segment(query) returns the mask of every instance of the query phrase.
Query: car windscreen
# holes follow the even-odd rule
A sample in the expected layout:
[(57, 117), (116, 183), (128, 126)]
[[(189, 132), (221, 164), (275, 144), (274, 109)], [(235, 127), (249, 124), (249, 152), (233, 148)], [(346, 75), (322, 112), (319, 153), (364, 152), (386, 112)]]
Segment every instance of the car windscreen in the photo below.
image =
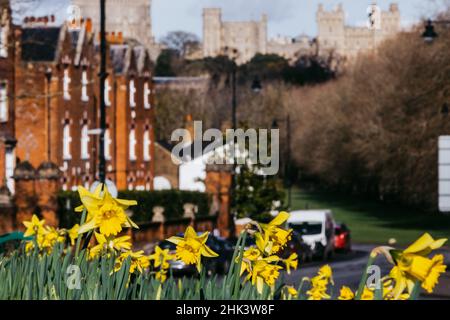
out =
[(300, 223), (290, 223), (289, 226), (291, 228), (295, 231), (302, 235), (316, 235), (321, 233), (322, 231), (322, 223), (320, 222), (302, 222)]

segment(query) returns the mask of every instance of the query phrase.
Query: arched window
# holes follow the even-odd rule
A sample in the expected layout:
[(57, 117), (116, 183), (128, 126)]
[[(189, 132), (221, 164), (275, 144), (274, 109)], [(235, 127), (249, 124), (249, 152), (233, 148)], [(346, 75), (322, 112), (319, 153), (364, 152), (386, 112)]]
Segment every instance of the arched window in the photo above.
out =
[(144, 108), (146, 109), (150, 109), (151, 107), (150, 97), (151, 91), (148, 82), (145, 82), (144, 87)]
[(111, 106), (110, 95), (109, 95), (111, 90), (111, 86), (109, 82), (109, 77), (105, 79), (104, 97), (104, 101), (106, 106)]
[(131, 161), (135, 161), (136, 159), (136, 143), (137, 143), (136, 139), (135, 130), (133, 126), (129, 134), (129, 158)]
[(82, 86), (82, 93), (81, 100), (85, 102), (89, 101), (89, 97), (87, 91), (87, 86), (89, 82), (87, 76), (87, 71), (85, 70), (83, 70), (82, 74), (82, 78), (81, 82)]
[(151, 145), (150, 132), (148, 127), (145, 128), (143, 139), (143, 157), (144, 161), (149, 161), (151, 160), (150, 145)]
[(8, 116), (9, 118), (8, 111), (8, 86), (7, 81), (4, 81), (0, 83), (0, 122), (4, 122), (8, 121)]
[(108, 127), (105, 132), (105, 144), (104, 155), (106, 160), (111, 160), (111, 148), (112, 140), (110, 135), (110, 131)]
[(71, 149), (70, 151), (71, 146), (72, 138), (70, 134), (70, 125), (68, 120), (66, 120), (63, 129), (63, 159), (65, 160), (69, 160), (72, 158), (71, 155)]
[(134, 108), (136, 106), (135, 97), (136, 90), (135, 83), (133, 79), (132, 78), (129, 82), (129, 101), (130, 107)]
[(64, 70), (63, 85), (63, 95), (65, 100), (70, 100), (71, 98), (69, 86), (70, 86), (71, 81), (68, 68), (67, 66)]
[(90, 138), (88, 132), (88, 126), (89, 125), (85, 124), (82, 126), (81, 135), (81, 160), (82, 158), (84, 160), (89, 159), (89, 144)]

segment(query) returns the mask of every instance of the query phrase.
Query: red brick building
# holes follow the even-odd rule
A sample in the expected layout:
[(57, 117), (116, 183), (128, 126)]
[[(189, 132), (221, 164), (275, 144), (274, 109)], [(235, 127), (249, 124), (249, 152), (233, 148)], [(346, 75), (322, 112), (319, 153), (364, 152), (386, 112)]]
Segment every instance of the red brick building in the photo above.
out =
[[(70, 190), (81, 184), (88, 187), (96, 180), (98, 164), (98, 135), (99, 121), (99, 84), (98, 80), (99, 56), (98, 42), (88, 20), (84, 22), (79, 30), (71, 30), (67, 25), (59, 26), (51, 25), (51, 19), (26, 18), (23, 26), (20, 30), (20, 45), (16, 53), (15, 71), (16, 83), (15, 92), (16, 96), (15, 117), (18, 161), (28, 161), (35, 169), (44, 162), (52, 162), (58, 165), (62, 173), (61, 180), (62, 189)], [(151, 190), (153, 183), (153, 161), (154, 156), (153, 135), (153, 99), (152, 68), (148, 52), (140, 44), (130, 40), (124, 40), (120, 34), (116, 35), (108, 35), (109, 44), (108, 75), (105, 91), (105, 102), (107, 110), (107, 129), (105, 133), (105, 156), (107, 160), (107, 178), (115, 182), (119, 190), (126, 189)]]
[(16, 143), (14, 125), (14, 102), (15, 80), (14, 64), (15, 58), (15, 36), (14, 27), (12, 23), (11, 10), (9, 6), (9, 1), (0, 1), (0, 186), (2, 187), (6, 185), (10, 191), (14, 191), (14, 181), (12, 177), (15, 165), (15, 147)]

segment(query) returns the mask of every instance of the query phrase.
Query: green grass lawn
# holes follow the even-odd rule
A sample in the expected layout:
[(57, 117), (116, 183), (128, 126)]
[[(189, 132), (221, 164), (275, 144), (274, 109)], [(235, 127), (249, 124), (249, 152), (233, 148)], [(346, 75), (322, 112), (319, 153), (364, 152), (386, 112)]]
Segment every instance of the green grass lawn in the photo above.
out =
[(339, 196), (315, 192), (306, 192), (294, 189), (292, 193), (292, 210), (315, 209), (332, 209), (336, 220), (347, 224), (351, 230), (354, 243), (366, 243), (387, 244), (390, 238), (395, 238), (398, 244), (403, 245), (409, 244), (425, 232), (429, 232), (434, 238), (445, 237), (450, 238), (450, 215), (444, 215), (437, 213), (431, 214), (398, 206), (388, 205), (373, 201), (364, 200), (352, 197)]

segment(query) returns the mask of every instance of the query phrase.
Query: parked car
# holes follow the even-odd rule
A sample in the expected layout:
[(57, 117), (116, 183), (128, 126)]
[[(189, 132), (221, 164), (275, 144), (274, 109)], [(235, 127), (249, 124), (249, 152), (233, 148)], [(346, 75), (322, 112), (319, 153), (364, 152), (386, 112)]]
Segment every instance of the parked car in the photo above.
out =
[(335, 238), (334, 242), (335, 250), (347, 253), (351, 251), (351, 234), (349, 229), (346, 224), (340, 223), (336, 223), (335, 228)]
[(302, 235), (296, 231), (293, 231), (291, 239), (288, 243), (286, 247), (281, 254), (281, 258), (285, 259), (289, 257), (293, 253), (297, 253), (297, 254), (301, 263), (305, 262), (312, 261), (313, 257), (313, 252), (308, 244), (304, 241)]
[(334, 254), (334, 245), (335, 229), (334, 231), (335, 222), (331, 210), (306, 210), (304, 211), (292, 211), (290, 217), (287, 222), (287, 226), (300, 234), (305, 242), (309, 245), (313, 253), (314, 257), (322, 258), (324, 260), (331, 258)]
[[(206, 243), (206, 245), (219, 255), (217, 258), (207, 258), (203, 257), (202, 263), (204, 267), (209, 275), (216, 274), (223, 274), (227, 273), (230, 266), (233, 254), (233, 247), (231, 243), (225, 239), (217, 237), (211, 234), (210, 234)], [(170, 268), (174, 276), (191, 276), (196, 274), (197, 270), (195, 265), (187, 265), (183, 262), (178, 260), (170, 261)], [(176, 249), (176, 245), (166, 240), (164, 240), (158, 244), (161, 249), (169, 249), (171, 254), (175, 254)], [(177, 236), (183, 237), (184, 233)]]

